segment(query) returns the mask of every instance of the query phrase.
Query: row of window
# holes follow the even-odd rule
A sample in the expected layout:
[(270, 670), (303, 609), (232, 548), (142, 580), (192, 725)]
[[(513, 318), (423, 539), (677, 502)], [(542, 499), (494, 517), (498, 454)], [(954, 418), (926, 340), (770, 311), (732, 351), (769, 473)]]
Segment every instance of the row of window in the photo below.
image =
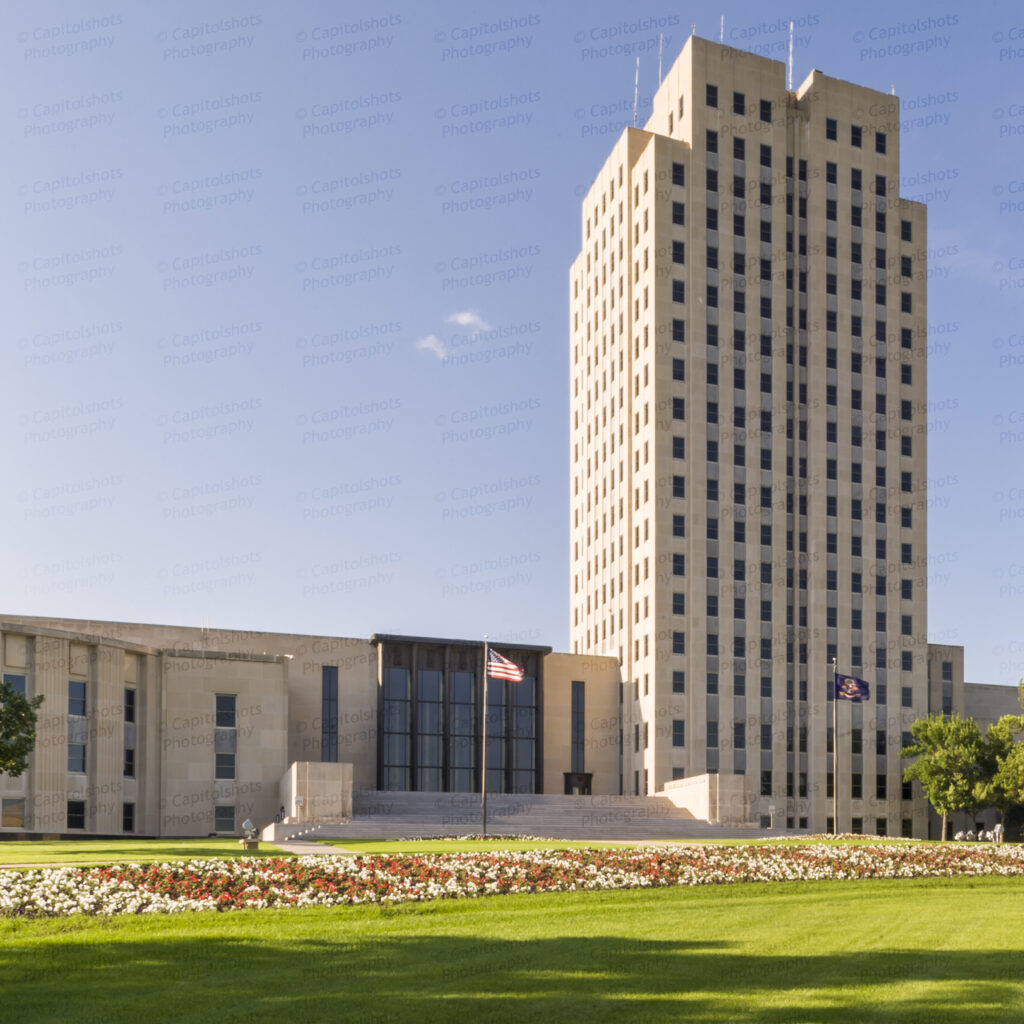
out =
[[(743, 92), (733, 91), (732, 96), (731, 110), (734, 115), (746, 117), (756, 114), (761, 122), (770, 124), (772, 120), (772, 101), (762, 98), (755, 104), (748, 105), (746, 96)], [(719, 90), (717, 84), (705, 83), (705, 101), (708, 108), (719, 109)], [(849, 137), (850, 145), (855, 148), (862, 148), (865, 128), (861, 125), (850, 123)], [(827, 140), (838, 141), (839, 124), (837, 118), (825, 117), (825, 134)], [(887, 135), (885, 131), (874, 130), (874, 144), (875, 152), (884, 156), (887, 151)], [(683, 101), (681, 96), (680, 101), (680, 117), (682, 117)]]
[[(734, 91), (732, 97), (732, 112), (737, 115), (744, 116), (757, 112), (761, 121), (765, 123), (771, 123), (772, 117), (772, 101), (761, 98), (756, 106), (753, 105), (748, 109), (745, 93)], [(719, 104), (719, 93), (717, 85), (707, 83), (706, 88), (706, 106), (717, 109)], [(680, 103), (680, 116), (682, 116), (682, 97)]]
[[(7, 828), (25, 829), (26, 825), (25, 815), (26, 811), (26, 798), (3, 798), (0, 804), (0, 826)], [(86, 826), (86, 802), (82, 800), (67, 800), (66, 805), (66, 828), (70, 830), (84, 830)], [(122, 802), (122, 831), (127, 832), (135, 832), (135, 802)]]

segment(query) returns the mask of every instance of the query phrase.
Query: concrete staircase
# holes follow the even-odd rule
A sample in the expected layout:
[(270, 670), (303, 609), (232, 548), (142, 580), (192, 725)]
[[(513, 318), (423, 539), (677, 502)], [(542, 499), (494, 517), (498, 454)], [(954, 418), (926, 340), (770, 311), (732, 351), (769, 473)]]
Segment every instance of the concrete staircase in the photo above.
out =
[[(754, 838), (776, 836), (781, 832), (762, 830), (756, 826), (721, 826), (693, 818), (688, 812), (678, 809), (666, 797), (573, 796), (522, 794), (494, 794), (488, 796), (488, 834), (534, 835), (549, 838), (609, 840), (630, 840)], [(350, 821), (317, 824), (285, 823), (269, 826), (264, 833), (265, 839), (349, 839), (394, 838), (476, 834), (481, 832), (480, 796), (476, 794), (357, 791), (353, 792), (353, 817)]]

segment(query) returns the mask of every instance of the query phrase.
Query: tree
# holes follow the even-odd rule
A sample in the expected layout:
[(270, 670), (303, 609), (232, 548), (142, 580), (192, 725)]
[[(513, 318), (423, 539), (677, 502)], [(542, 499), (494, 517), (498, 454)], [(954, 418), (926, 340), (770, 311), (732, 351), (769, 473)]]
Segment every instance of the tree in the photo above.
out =
[(27, 768), (27, 758), (35, 746), (37, 717), (36, 711), (43, 701), (42, 694), (29, 700), (5, 681), (0, 681), (0, 772), (18, 778)]
[(975, 805), (981, 807), (989, 806), (999, 810), (1004, 826), (1006, 813), (1011, 807), (1024, 802), (1024, 747), (1017, 741), (1017, 737), (1024, 729), (1024, 715), (1005, 715), (988, 727), (980, 762), (981, 776), (975, 785)]
[(913, 743), (901, 750), (901, 757), (917, 757), (904, 771), (904, 781), (919, 780), (929, 802), (942, 817), (941, 839), (945, 839), (947, 818), (950, 813), (972, 806), (976, 799), (974, 790), (981, 777), (981, 764), (984, 752), (984, 742), (976, 722), (955, 714), (948, 718), (938, 714), (914, 722), (911, 727)]

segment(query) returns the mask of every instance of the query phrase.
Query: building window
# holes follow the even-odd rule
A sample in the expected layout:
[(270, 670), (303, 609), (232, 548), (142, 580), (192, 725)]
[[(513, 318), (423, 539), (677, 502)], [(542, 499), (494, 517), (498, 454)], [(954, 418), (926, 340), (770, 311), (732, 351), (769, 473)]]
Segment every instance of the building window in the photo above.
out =
[(25, 828), (25, 798), (3, 798), (0, 804), (0, 826), (11, 828)]
[(875, 132), (875, 145), (876, 153), (885, 154), (887, 141), (886, 133), (878, 131)]
[(122, 831), (130, 833), (135, 832), (135, 804), (132, 802), (124, 802), (122, 805)]
[(761, 779), (760, 794), (763, 796), (772, 796), (772, 770), (761, 770)]
[(760, 118), (762, 122), (770, 123), (772, 118), (772, 103), (768, 100), (760, 99)]
[(672, 285), (672, 301), (680, 303), (685, 303), (685, 282), (678, 280), (673, 280)]
[(233, 833), (235, 830), (235, 809), (234, 805), (219, 805), (215, 807), (214, 820), (214, 830), (219, 833)]
[(68, 772), (81, 773), (86, 773), (86, 745), (83, 743), (68, 743), (67, 750), (67, 768)]
[(338, 758), (338, 670), (336, 666), (322, 666), (321, 748), (319, 757), (322, 762), (337, 762)]
[(681, 537), (685, 537), (685, 515), (673, 515), (673, 536)]
[(685, 720), (674, 719), (673, 722), (673, 747), (685, 747)]
[(851, 125), (851, 146), (858, 148), (860, 148), (862, 144), (862, 130), (861, 126), (855, 125)]
[(672, 169), (673, 181), (674, 185), (685, 187), (685, 165), (673, 161)]
[(132, 688), (125, 688), (124, 693), (124, 722), (133, 724), (136, 720), (136, 690)]
[(216, 694), (216, 728), (236, 728), (236, 709), (237, 699), (236, 695)]
[(673, 241), (672, 246), (672, 262), (678, 264), (685, 264), (685, 243), (680, 241)]
[(233, 752), (217, 752), (215, 755), (215, 778), (221, 780), (231, 780), (235, 778), (236, 764), (236, 754)]
[(673, 686), (673, 693), (685, 693), (685, 671), (680, 670), (676, 670), (672, 672)]
[(706, 104), (708, 107), (717, 108), (718, 104), (718, 90), (716, 85), (710, 84), (706, 84)]
[(581, 681), (573, 681), (571, 696), (571, 771), (575, 773), (584, 772), (585, 732), (585, 684)]
[(826, 118), (826, 140), (837, 140), (838, 136), (838, 129), (837, 120), (833, 118)]
[(912, 222), (905, 220), (901, 220), (901, 240), (905, 242), (912, 242)]
[(85, 817), (85, 802), (78, 800), (67, 800), (67, 829), (84, 830), (86, 826)]
[(683, 203), (672, 201), (672, 223), (678, 225), (685, 225), (685, 204)]
[(124, 748), (123, 776), (127, 778), (135, 778), (135, 750), (132, 748)]
[(851, 772), (851, 798), (856, 799), (862, 799), (862, 773), (858, 772)]
[(77, 681), (71, 680), (68, 685), (68, 715), (73, 716), (85, 717), (87, 711), (86, 702), (86, 683), (82, 681)]

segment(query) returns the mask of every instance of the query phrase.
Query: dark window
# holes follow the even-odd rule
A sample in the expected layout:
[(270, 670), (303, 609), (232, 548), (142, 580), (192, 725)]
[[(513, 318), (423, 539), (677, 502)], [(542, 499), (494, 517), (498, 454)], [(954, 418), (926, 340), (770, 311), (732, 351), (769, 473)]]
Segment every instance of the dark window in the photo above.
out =
[(685, 243), (680, 241), (673, 241), (672, 246), (672, 257), (673, 263), (680, 264), (685, 264)]
[(673, 553), (673, 575), (680, 576), (685, 576), (685, 554), (677, 553)]
[(236, 725), (236, 707), (237, 697), (234, 695), (216, 694), (216, 716), (215, 723), (217, 728), (234, 728)]
[(768, 100), (760, 99), (760, 118), (763, 122), (770, 123), (772, 118), (772, 103)]
[(124, 802), (122, 805), (122, 831), (132, 833), (135, 829), (135, 804), (132, 802)]
[(673, 719), (673, 747), (685, 747), (685, 720)]
[(67, 769), (69, 772), (82, 773), (86, 772), (86, 744), (69, 743), (67, 747)]
[(321, 753), (320, 760), (324, 762), (337, 762), (338, 758), (338, 670), (336, 666), (322, 666), (322, 700), (321, 723)]
[(855, 125), (851, 125), (851, 145), (860, 149), (862, 142), (862, 130), (861, 126)]
[(234, 779), (236, 770), (236, 754), (233, 752), (217, 752), (215, 755), (215, 779)]
[(124, 777), (129, 778), (134, 778), (135, 774), (135, 750), (131, 748), (124, 748), (123, 773)]
[(672, 285), (672, 298), (674, 302), (685, 303), (685, 282), (678, 280), (673, 280)]
[(673, 181), (673, 185), (685, 186), (685, 165), (673, 161), (672, 169)]
[(712, 84), (706, 84), (706, 106), (717, 108), (718, 104), (718, 93), (717, 86)]
[(743, 93), (737, 92), (733, 92), (733, 98), (732, 109), (734, 114), (744, 115), (745, 111), (745, 97)]
[(685, 204), (678, 202), (672, 202), (672, 220), (673, 224), (681, 225), (685, 225)]
[(571, 771), (576, 773), (585, 771), (585, 684), (581, 681), (572, 681), (571, 698)]
[(905, 220), (901, 220), (901, 240), (907, 242), (912, 242), (912, 222)]
[(875, 132), (875, 145), (876, 153), (882, 154), (886, 154), (886, 146), (887, 140), (886, 133), (878, 131)]
[(826, 118), (826, 138), (829, 140), (837, 140), (838, 136), (838, 131), (837, 120), (833, 118)]
[(125, 688), (124, 693), (124, 722), (133, 724), (136, 720), (136, 690), (133, 688)]
[(86, 702), (86, 682), (78, 681), (71, 680), (68, 685), (68, 714), (74, 716), (85, 716), (87, 711)]
[(77, 800), (67, 800), (67, 829), (85, 829), (85, 802)]
[(685, 693), (685, 671), (679, 670), (674, 670), (672, 674), (673, 680), (673, 693)]

